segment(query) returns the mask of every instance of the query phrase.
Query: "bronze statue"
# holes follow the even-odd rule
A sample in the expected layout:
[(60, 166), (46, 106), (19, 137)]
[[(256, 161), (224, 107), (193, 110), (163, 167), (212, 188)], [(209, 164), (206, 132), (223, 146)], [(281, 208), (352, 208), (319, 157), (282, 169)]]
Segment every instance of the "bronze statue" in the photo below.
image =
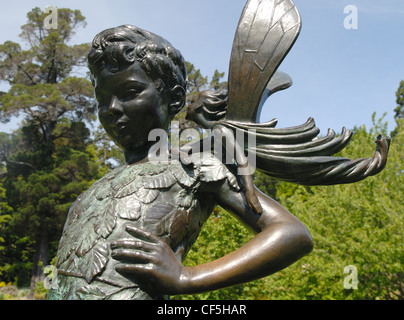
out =
[[(276, 120), (261, 124), (256, 121), (264, 101), (273, 93), (291, 85), (290, 77), (276, 70), (292, 46), (300, 31), (300, 15), (291, 0), (248, 0), (237, 30), (231, 58), (228, 93), (222, 94), (206, 92), (188, 108), (188, 116), (206, 128), (218, 128), (225, 138), (234, 137), (238, 131), (247, 136), (253, 134), (256, 141), (256, 146), (233, 144), (232, 148), (237, 149), (234, 163), (226, 164), (209, 150), (202, 152), (167, 150), (167, 161), (150, 160), (150, 150), (156, 142), (149, 139), (149, 133), (154, 130), (167, 130), (169, 123), (185, 103), (186, 70), (183, 57), (170, 43), (156, 35), (136, 27), (127, 25), (105, 30), (96, 36), (88, 58), (98, 104), (99, 118), (106, 131), (115, 143), (124, 150), (126, 163), (107, 174), (79, 197), (70, 209), (57, 254), (58, 286), (50, 291), (49, 299), (163, 299), (170, 295), (199, 293), (254, 280), (274, 273), (288, 266), (312, 250), (313, 241), (306, 227), (282, 206), (252, 186), (251, 174), (246, 169), (248, 162), (243, 150), (256, 153), (256, 168), (279, 179), (308, 185), (350, 183), (380, 172), (386, 164), (389, 139), (378, 139), (376, 153), (372, 158), (353, 160), (331, 156), (345, 147), (352, 134), (344, 130), (337, 138), (332, 130), (325, 138), (316, 138), (319, 132), (312, 119), (300, 126), (276, 130)], [(200, 230), (217, 204), (230, 211), (255, 232), (255, 237), (241, 248), (217, 260), (193, 267), (184, 267), (181, 262), (198, 236)], [(179, 152), (186, 152), (188, 161), (184, 162), (173, 156)], [(214, 102), (208, 100), (213, 96), (217, 98), (219, 109), (214, 110)]]

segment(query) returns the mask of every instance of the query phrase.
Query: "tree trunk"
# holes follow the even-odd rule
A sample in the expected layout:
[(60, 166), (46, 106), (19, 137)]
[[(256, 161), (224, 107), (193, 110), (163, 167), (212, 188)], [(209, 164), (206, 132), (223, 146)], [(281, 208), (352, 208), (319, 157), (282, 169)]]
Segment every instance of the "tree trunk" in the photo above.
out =
[(30, 292), (28, 298), (30, 299), (34, 299), (34, 291), (36, 287), (37, 282), (44, 281), (45, 277), (43, 271), (44, 267), (48, 264), (49, 249), (49, 245), (48, 232), (46, 228), (42, 228), (39, 238), (36, 245), (36, 249), (34, 257), (33, 266), (30, 284)]

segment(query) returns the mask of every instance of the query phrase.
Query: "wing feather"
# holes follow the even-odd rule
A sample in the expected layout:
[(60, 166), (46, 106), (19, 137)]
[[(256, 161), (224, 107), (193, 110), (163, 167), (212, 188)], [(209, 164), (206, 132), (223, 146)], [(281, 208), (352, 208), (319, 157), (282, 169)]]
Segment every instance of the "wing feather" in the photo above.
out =
[(388, 137), (383, 138), (379, 137), (376, 142), (377, 147), (373, 157), (352, 160), (344, 157), (332, 156), (346, 147), (352, 136), (352, 131), (343, 128), (341, 134), (337, 136), (334, 131), (330, 129), (325, 137), (318, 138), (319, 129), (315, 125), (314, 119), (309, 118), (307, 122), (299, 126), (280, 129), (274, 129), (275, 121), (261, 124), (225, 121), (221, 123), (233, 130), (237, 136), (236, 131), (241, 131), (244, 135), (244, 142), (249, 141), (248, 135), (255, 135), (256, 145), (251, 146), (245, 145), (245, 149), (248, 153), (252, 152), (256, 157), (255, 165), (257, 169), (275, 178), (304, 185), (327, 185), (351, 183), (362, 180), (369, 176), (379, 173), (386, 165), (390, 141)]
[(291, 0), (249, 0), (244, 9), (236, 33), (231, 56), (229, 72), (229, 101), (226, 119), (231, 120), (249, 122), (256, 122), (262, 105), (260, 101), (268, 83), (296, 40), (300, 31), (301, 21), (299, 13)]

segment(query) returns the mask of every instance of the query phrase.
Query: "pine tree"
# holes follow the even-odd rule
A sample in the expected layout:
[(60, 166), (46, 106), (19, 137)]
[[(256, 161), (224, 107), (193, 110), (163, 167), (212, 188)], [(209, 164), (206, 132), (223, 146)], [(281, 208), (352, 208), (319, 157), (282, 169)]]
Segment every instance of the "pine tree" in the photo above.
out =
[[(94, 109), (93, 88), (89, 79), (73, 76), (74, 72), (85, 65), (89, 44), (73, 45), (69, 44), (77, 28), (86, 24), (80, 11), (60, 8), (57, 12), (57, 29), (46, 29), (44, 22), (48, 14), (36, 7), (27, 14), (28, 21), (22, 28), (20, 36), (28, 49), (23, 49), (19, 43), (7, 41), (0, 46), (0, 80), (8, 82), (11, 87), (8, 92), (0, 94), (0, 122), (6, 122), (18, 115), (24, 115), (24, 120), (20, 128), (13, 134), (2, 138), (0, 152), (1, 160), (7, 168), (3, 176), (8, 203), (13, 209), (12, 218), (7, 225), (8, 238), (4, 240), (8, 256), (24, 263), (15, 263), (11, 271), (19, 279), (19, 283), (23, 285), (22, 276), (28, 265), (32, 265), (31, 290), (35, 287), (37, 281), (43, 279), (42, 267), (48, 264), (60, 236), (68, 208), (75, 199), (95, 178), (99, 177), (99, 167), (96, 161), (96, 149), (90, 142), (90, 132), (84, 123), (95, 120)], [(13, 265), (13, 260), (6, 263)]]

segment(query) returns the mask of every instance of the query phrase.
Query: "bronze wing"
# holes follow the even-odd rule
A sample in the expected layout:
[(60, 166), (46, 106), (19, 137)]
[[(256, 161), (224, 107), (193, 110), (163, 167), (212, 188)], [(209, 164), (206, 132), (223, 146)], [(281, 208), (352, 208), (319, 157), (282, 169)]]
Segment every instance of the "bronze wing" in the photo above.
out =
[(262, 100), (266, 87), (279, 66), (297, 39), (301, 26), (300, 16), (292, 0), (249, 0), (245, 6), (237, 28), (231, 55), (228, 86), (228, 107), (226, 119), (232, 121), (257, 122), (264, 100)]

